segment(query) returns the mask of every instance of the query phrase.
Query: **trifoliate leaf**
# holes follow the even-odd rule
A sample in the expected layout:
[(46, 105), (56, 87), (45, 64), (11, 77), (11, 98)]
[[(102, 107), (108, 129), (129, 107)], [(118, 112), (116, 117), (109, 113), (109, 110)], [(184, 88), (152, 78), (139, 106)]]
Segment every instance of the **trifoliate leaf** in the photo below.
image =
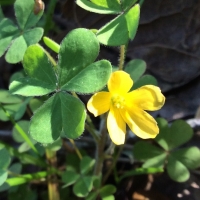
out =
[(68, 138), (74, 139), (80, 136), (83, 132), (86, 115), (85, 111), (84, 106), (81, 101), (74, 97), (68, 94), (63, 92), (59, 92), (47, 100), (35, 113), (31, 120), (30, 130), (30, 134), (32, 138), (41, 143), (47, 144), (53, 142), (59, 138), (62, 130), (64, 131), (64, 135)]
[(99, 51), (99, 44), (97, 39), (95, 35), (92, 31), (86, 29), (80, 28), (72, 31), (67, 35), (61, 43), (60, 47), (59, 56), (58, 66), (59, 68), (59, 86), (62, 86), (77, 75), (82, 70), (89, 65), (94, 62), (94, 61), (98, 55)]

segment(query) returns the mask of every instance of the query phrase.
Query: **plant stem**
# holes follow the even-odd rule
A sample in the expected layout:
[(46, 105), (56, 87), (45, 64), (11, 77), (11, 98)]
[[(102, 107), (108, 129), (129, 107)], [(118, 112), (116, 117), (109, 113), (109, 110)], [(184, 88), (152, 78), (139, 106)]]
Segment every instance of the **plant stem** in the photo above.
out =
[(74, 149), (80, 160), (82, 159), (82, 156), (74, 141), (75, 140), (69, 139), (70, 143), (73, 145)]
[(101, 136), (97, 144), (96, 153), (96, 161), (95, 165), (94, 174), (95, 175), (99, 176), (101, 174), (103, 166), (104, 154), (104, 149), (107, 136), (106, 121), (104, 117), (101, 122), (100, 128), (100, 132)]
[(34, 152), (38, 155), (39, 155), (39, 153), (30, 139), (24, 131), (19, 125), (16, 121), (15, 123), (15, 121), (8, 111), (4, 108), (4, 107), (0, 102), (0, 107), (4, 112), (13, 125), (22, 137)]
[(123, 149), (124, 145), (121, 145), (119, 148), (119, 149), (115, 157), (114, 158), (114, 159), (110, 167), (109, 168), (109, 169), (105, 175), (103, 181), (102, 180), (102, 185), (105, 184), (106, 181), (110, 175), (113, 169), (116, 164), (117, 161), (119, 157), (120, 156)]
[(125, 57), (126, 49), (126, 45), (121, 45), (120, 48), (120, 52), (119, 65), (118, 66), (119, 70), (123, 70)]
[[(57, 175), (55, 174), (51, 174), (53, 175), (48, 175), (48, 188), (49, 200), (60, 200), (60, 195), (58, 189), (58, 184)], [(46, 148), (46, 157), (49, 163), (50, 167), (49, 166), (48, 171), (50, 171), (52, 167), (55, 168), (57, 167), (57, 161), (56, 152)]]

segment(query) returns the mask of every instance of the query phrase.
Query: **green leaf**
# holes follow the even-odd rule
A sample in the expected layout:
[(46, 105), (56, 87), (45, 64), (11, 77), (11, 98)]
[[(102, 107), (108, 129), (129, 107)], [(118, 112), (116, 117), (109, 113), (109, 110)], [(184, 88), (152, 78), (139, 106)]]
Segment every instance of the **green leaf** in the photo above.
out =
[(122, 14), (120, 15), (112, 20), (112, 21), (103, 26), (102, 28), (98, 30), (97, 35), (99, 42), (105, 45), (112, 46), (118, 46), (123, 45), (127, 43), (129, 39), (129, 35), (128, 30), (126, 19), (124, 14)]
[(160, 168), (164, 167), (164, 164), (167, 158), (167, 154), (165, 153), (158, 155), (147, 160), (145, 162), (142, 166), (144, 168), (152, 168), (150, 167), (156, 168)]
[(7, 169), (8, 165), (9, 167), (10, 161), (11, 161), (10, 156), (8, 152), (4, 147), (0, 147), (0, 159), (1, 157), (0, 162), (0, 169)]
[(13, 22), (13, 21), (7, 18), (5, 18), (1, 21), (0, 22), (0, 39), (6, 38), (7, 37), (13, 35), (18, 32), (18, 28)]
[(20, 78), (15, 80), (9, 85), (9, 89), (12, 94), (16, 94), (26, 96), (39, 96), (48, 94), (56, 90), (56, 84), (51, 84), (37, 79), (26, 77), (24, 78)]
[(100, 194), (102, 198), (104, 198), (110, 195), (115, 193), (116, 191), (116, 187), (113, 185), (109, 184), (107, 185), (106, 185), (100, 189)]
[(90, 1), (99, 6), (106, 7), (104, 8), (109, 8), (115, 10), (119, 10), (120, 12), (121, 6), (120, 8), (120, 4), (118, 0), (90, 0)]
[(139, 80), (136, 81), (131, 89), (132, 90), (138, 89), (139, 88), (145, 85), (153, 85), (157, 86), (157, 80), (151, 75), (146, 75), (142, 76)]
[(10, 19), (6, 18), (5, 18), (1, 21), (0, 22), (0, 56), (2, 56), (8, 48), (15, 34), (16, 32), (17, 34), (18, 29)]
[(23, 200), (21, 199), (26, 200), (24, 199), (31, 200), (38, 200), (38, 196), (36, 191), (29, 187), (29, 184), (25, 184), (23, 185), (19, 185), (16, 187), (13, 187), (16, 188), (14, 191), (12, 186), (11, 191), (10, 189), (8, 195), (8, 200), (14, 200), (12, 199), (19, 200)]
[(127, 64), (125, 67), (125, 71), (130, 74), (131, 78), (134, 82), (135, 83), (144, 73), (146, 69), (146, 62), (142, 60), (138, 59), (133, 59), (135, 60), (132, 60), (128, 63)]
[(41, 100), (36, 98), (32, 98), (29, 103), (29, 106), (31, 110), (33, 113), (41, 106), (43, 106), (41, 105), (45, 102)]
[(140, 10), (139, 5), (137, 4), (127, 12), (123, 14), (120, 15), (104, 26), (97, 32), (97, 37), (100, 43), (111, 46), (118, 46), (123, 45), (127, 43), (129, 39), (133, 40), (133, 37), (134, 39), (138, 27)]
[(199, 148), (195, 147), (188, 147), (183, 149), (179, 149), (176, 151), (174, 151), (170, 154), (174, 157), (179, 161), (184, 164), (187, 168), (192, 169), (194, 169), (200, 166), (200, 152)]
[(54, 142), (53, 143), (46, 146), (45, 148), (50, 150), (53, 151), (57, 151), (61, 149), (63, 143), (62, 142), (61, 138), (60, 138)]
[(125, 178), (128, 177), (136, 175), (149, 174), (159, 173), (164, 171), (163, 168), (147, 167), (149, 168), (138, 168), (131, 170), (130, 170), (126, 172), (121, 176), (120, 175), (119, 181), (120, 181)]
[(41, 143), (51, 143), (58, 139), (61, 133), (62, 128), (66, 137), (69, 138), (74, 139), (80, 136), (83, 132), (84, 128), (84, 124), (86, 116), (84, 106), (81, 101), (74, 97), (66, 93), (61, 92), (56, 94), (47, 100), (35, 113), (31, 120), (30, 130), (30, 134), (32, 138)]
[[(101, 6), (93, 3), (87, 0), (76, 0), (76, 4), (85, 10), (96, 13), (103, 14), (117, 14), (121, 12), (121, 11), (120, 7), (119, 9), (113, 9), (104, 7), (106, 6)], [(110, 0), (109, 2), (111, 2)]]
[(97, 175), (93, 176), (93, 186), (97, 189), (101, 187), (101, 185), (102, 175), (96, 176)]
[(190, 174), (188, 170), (185, 165), (181, 163), (181, 162), (177, 160), (171, 155), (169, 155), (168, 160), (167, 167), (166, 165), (167, 171), (171, 179), (178, 182), (184, 182), (188, 180), (190, 176)]
[(9, 84), (10, 83), (16, 79), (25, 77), (24, 70), (19, 70), (21, 71), (18, 71), (12, 74), (9, 80)]
[(28, 76), (30, 76), (30, 77), (52, 85), (56, 85), (56, 80), (57, 82), (56, 76), (54, 72), (53, 67), (46, 54), (43, 48), (40, 46), (36, 44), (37, 45), (33, 45), (29, 46), (24, 56), (23, 63), (23, 65), (24, 69)]
[(14, 40), (12, 44), (8, 50), (6, 54), (5, 58), (8, 63), (15, 63), (20, 62), (23, 58), (25, 52), (27, 48), (27, 46), (26, 41), (25, 41), (23, 36), (22, 35), (20, 36)]
[[(12, 135), (14, 140), (17, 142), (21, 143), (25, 141), (23, 137), (21, 135), (16, 128), (16, 126), (14, 126), (12, 130)], [(18, 126), (20, 126), (26, 134), (27, 132), (28, 134), (29, 126), (30, 122), (26, 120), (22, 120), (17, 122)]]
[(62, 186), (65, 187), (72, 185), (79, 179), (80, 175), (73, 171), (65, 171), (62, 175), (62, 180), (65, 184)]
[(103, 197), (102, 200), (115, 200), (115, 197), (112, 195), (108, 195), (110, 196)]
[(13, 174), (12, 174), (9, 174), (9, 177), (13, 177), (16, 175), (13, 175), (16, 174), (20, 174), (22, 170), (22, 164), (20, 163), (16, 163), (12, 164), (9, 168), (9, 172), (10, 171), (13, 173), (15, 173)]
[(111, 63), (106, 60), (102, 60), (94, 63), (85, 68), (76, 75), (68, 82), (64, 85), (63, 85), (61, 89), (63, 90), (72, 91), (79, 93), (81, 93), (86, 94), (95, 92), (101, 89), (106, 85), (109, 78), (111, 74), (112, 68)]
[(176, 120), (172, 125), (171, 127), (163, 128), (161, 128), (161, 130), (157, 137), (156, 136), (156, 140), (166, 151), (171, 150), (185, 143), (192, 138), (193, 134), (193, 130), (192, 129), (185, 121), (181, 120)]
[(35, 15), (33, 11), (34, 9), (34, 0), (25, 1), (23, 0), (16, 0), (14, 6), (16, 18), (19, 26), (22, 30), (25, 29), (27, 29), (34, 26), (38, 22), (41, 17), (43, 13), (43, 11), (42, 10), (39, 14)]
[(11, 43), (13, 36), (10, 36), (3, 39), (0, 39), (0, 57), (3, 55), (8, 48), (10, 43)]
[(91, 170), (95, 163), (95, 160), (87, 156), (84, 156), (81, 161), (80, 164), (80, 170), (81, 174), (85, 174), (89, 172)]
[(160, 155), (164, 153), (164, 149), (163, 151), (162, 149), (155, 146), (147, 142), (144, 141), (140, 141), (138, 142), (134, 145), (133, 152), (135, 158), (139, 160), (148, 160), (146, 159), (152, 158), (156, 156)]
[(135, 6), (130, 9), (126, 14), (125, 12), (125, 17), (127, 24), (127, 26), (129, 34), (129, 39), (132, 40), (133, 40), (136, 34), (138, 28), (139, 22), (140, 12), (140, 8), (139, 4), (136, 4)]
[[(10, 104), (4, 105), (4, 108), (9, 114), (10, 115), (16, 120), (19, 120), (23, 115), (25, 111), (26, 107), (26, 105), (22, 103), (18, 103), (16, 104)], [(9, 119), (6, 113), (0, 108), (0, 120), (4, 121), (8, 121)]]
[(29, 182), (33, 180), (37, 180), (45, 177), (49, 174), (45, 171), (40, 171), (40, 172), (29, 174), (24, 174), (19, 177), (8, 178), (6, 181), (10, 186), (14, 186)]
[(63, 86), (65, 84), (74, 77), (87, 66), (94, 62), (94, 61), (98, 55), (99, 51), (99, 44), (97, 39), (95, 35), (92, 31), (86, 29), (80, 28), (72, 30), (66, 37), (65, 37), (60, 46), (59, 57), (58, 65), (59, 69), (59, 86)]
[(38, 28), (35, 28), (24, 31), (23, 36), (27, 44), (27, 46), (29, 46), (35, 44), (40, 41), (40, 40), (42, 37), (44, 31), (43, 28), (42, 28), (36, 27)]
[(85, 199), (86, 200), (96, 200), (98, 195), (98, 192), (96, 191), (91, 191)]
[(76, 196), (81, 197), (86, 197), (91, 190), (92, 190), (92, 185), (93, 181), (92, 177), (88, 176), (82, 176), (84, 177), (80, 177), (82, 178), (78, 180), (73, 187), (73, 191)]
[(59, 53), (60, 47), (60, 45), (59, 45), (55, 42), (49, 38), (47, 37), (43, 37), (43, 40), (46, 45), (47, 46), (52, 50), (57, 53)]
[(9, 104), (22, 103), (22, 99), (15, 95), (12, 95), (9, 91), (5, 90), (0, 90), (0, 102), (4, 104)]
[(7, 171), (2, 169), (0, 169), (0, 186), (6, 181), (7, 177)]

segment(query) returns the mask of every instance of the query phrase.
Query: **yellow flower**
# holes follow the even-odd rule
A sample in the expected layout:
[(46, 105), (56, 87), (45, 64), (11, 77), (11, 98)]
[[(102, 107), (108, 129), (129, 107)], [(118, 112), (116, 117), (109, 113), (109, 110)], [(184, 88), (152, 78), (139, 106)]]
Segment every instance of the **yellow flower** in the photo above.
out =
[(100, 115), (109, 111), (107, 121), (107, 126), (110, 137), (113, 142), (117, 145), (124, 144), (125, 140), (126, 127), (126, 123), (132, 131), (138, 136), (144, 139), (151, 138), (155, 138), (159, 131), (157, 124), (154, 118), (146, 112), (144, 110), (154, 111), (160, 109), (164, 105), (165, 99), (158, 86), (149, 85), (143, 86), (138, 89), (129, 92), (133, 85), (133, 80), (131, 79), (129, 74), (123, 71), (115, 71), (111, 76), (108, 82), (108, 88), (109, 92), (99, 92), (93, 95), (88, 102), (87, 107), (90, 112), (94, 114), (95, 117)]

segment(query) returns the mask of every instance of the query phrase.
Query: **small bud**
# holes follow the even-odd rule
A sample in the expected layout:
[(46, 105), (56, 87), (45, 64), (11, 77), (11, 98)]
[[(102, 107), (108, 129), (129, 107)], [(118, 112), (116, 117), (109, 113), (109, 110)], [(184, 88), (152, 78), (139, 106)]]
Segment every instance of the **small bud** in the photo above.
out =
[(35, 15), (39, 14), (40, 12), (44, 10), (44, 2), (41, 0), (35, 0), (34, 9), (35, 10), (33, 10)]

